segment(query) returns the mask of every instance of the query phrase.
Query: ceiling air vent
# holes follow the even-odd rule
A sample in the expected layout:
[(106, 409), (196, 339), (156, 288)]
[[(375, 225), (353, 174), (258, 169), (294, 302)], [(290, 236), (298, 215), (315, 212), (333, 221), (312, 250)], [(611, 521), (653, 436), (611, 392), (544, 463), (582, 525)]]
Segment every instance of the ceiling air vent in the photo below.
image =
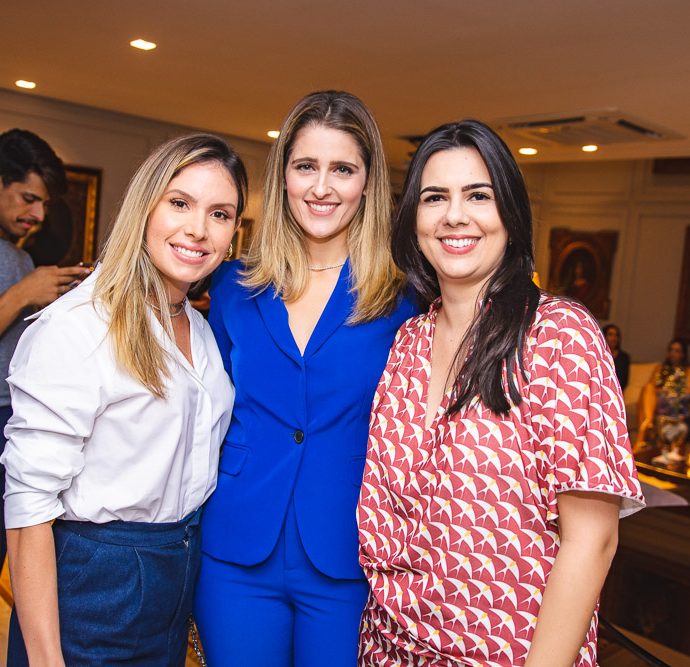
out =
[(537, 117), (503, 119), (495, 122), (494, 127), (508, 140), (546, 144), (555, 144), (561, 146), (580, 146), (588, 144), (604, 145), (637, 142), (654, 142), (662, 140), (684, 138), (680, 134), (614, 111), (586, 112), (580, 114), (556, 115)]

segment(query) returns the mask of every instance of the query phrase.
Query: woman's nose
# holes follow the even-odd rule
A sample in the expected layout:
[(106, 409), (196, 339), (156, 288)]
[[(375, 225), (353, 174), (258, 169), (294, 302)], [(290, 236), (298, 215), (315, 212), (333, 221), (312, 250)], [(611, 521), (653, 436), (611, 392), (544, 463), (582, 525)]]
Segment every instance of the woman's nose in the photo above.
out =
[(455, 226), (469, 223), (470, 219), (461, 199), (456, 197), (451, 197), (446, 212), (446, 222), (450, 225)]
[(331, 189), (330, 183), (329, 176), (327, 172), (323, 171), (318, 173), (316, 181), (313, 186), (313, 191), (315, 196), (319, 198), (323, 198), (328, 195)]
[(198, 239), (204, 238), (206, 235), (207, 228), (205, 215), (194, 213), (187, 218), (184, 231), (189, 236)]

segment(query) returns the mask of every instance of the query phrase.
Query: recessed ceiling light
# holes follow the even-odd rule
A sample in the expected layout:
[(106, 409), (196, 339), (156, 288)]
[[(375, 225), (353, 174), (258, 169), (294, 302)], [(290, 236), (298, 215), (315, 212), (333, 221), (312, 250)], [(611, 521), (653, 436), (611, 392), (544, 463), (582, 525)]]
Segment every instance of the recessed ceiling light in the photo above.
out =
[(538, 153), (537, 149), (530, 147), (524, 147), (518, 149), (518, 152), (523, 155), (535, 155)]
[(15, 81), (15, 85), (20, 88), (29, 89), (35, 89), (36, 87), (36, 83), (32, 81), (29, 81), (20, 79), (20, 80)]
[(595, 152), (600, 148), (596, 145), (591, 144), (593, 145), (585, 145), (580, 148), (584, 152)]
[(155, 49), (157, 44), (140, 38), (138, 38), (129, 42), (131, 46), (138, 49), (147, 51)]
[(273, 139), (278, 138), (280, 134), (280, 131), (276, 130), (271, 130), (267, 132), (267, 136)]

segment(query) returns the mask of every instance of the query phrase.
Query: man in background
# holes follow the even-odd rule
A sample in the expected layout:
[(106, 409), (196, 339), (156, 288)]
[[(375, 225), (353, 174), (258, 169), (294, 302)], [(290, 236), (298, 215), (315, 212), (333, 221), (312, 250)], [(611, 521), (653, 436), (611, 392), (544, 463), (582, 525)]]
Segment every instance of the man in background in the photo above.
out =
[[(35, 268), (29, 255), (15, 246), (15, 242), (28, 234), (33, 227), (43, 222), (50, 199), (64, 193), (67, 185), (63, 164), (48, 144), (38, 136), (26, 130), (13, 129), (0, 134), (0, 451), (5, 448), (4, 427), (12, 413), (9, 389), (6, 381), (9, 363), (20, 336), (28, 324), (23, 319), (38, 307), (45, 306), (69, 290), (73, 283), (88, 275), (88, 269), (78, 266), (60, 268), (53, 266)], [(0, 566), (4, 560), (6, 550), (4, 520), (4, 503), (1, 498), (4, 494), (5, 480), (4, 467), (0, 466)]]

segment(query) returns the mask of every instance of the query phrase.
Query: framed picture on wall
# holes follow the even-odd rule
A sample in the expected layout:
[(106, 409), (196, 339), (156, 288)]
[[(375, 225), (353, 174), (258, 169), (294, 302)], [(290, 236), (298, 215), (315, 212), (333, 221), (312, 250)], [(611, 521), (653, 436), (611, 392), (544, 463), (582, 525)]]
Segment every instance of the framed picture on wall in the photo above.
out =
[(253, 229), (253, 219), (242, 219), (242, 223), (235, 233), (233, 240), (233, 258), (238, 259), (247, 253), (251, 240)]
[(36, 266), (47, 265), (69, 266), (81, 262), (92, 263), (96, 258), (98, 211), (102, 173), (100, 169), (77, 166), (65, 166), (69, 189), (64, 196), (51, 202), (45, 220), (28, 236), (20, 240), (19, 245), (30, 254)]
[(610, 285), (613, 262), (617, 245), (618, 231), (584, 232), (561, 228), (553, 228), (550, 234), (550, 256), (548, 286), (549, 291), (571, 297), (583, 303), (598, 320), (609, 318), (610, 306)]

